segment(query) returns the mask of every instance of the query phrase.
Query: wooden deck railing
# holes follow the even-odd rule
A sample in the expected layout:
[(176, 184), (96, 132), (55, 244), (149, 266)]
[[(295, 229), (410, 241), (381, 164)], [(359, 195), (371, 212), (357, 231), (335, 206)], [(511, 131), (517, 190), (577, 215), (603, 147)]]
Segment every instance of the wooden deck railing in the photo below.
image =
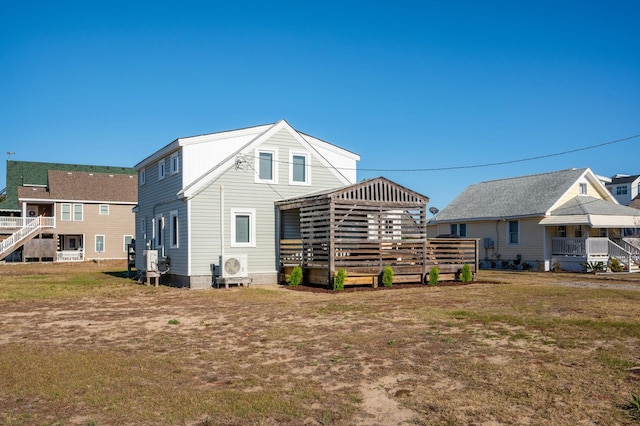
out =
[[(341, 268), (354, 271), (380, 271), (386, 266), (390, 266), (396, 270), (409, 269), (428, 271), (431, 267), (436, 266), (443, 272), (456, 272), (465, 264), (471, 265), (473, 271), (477, 273), (478, 265), (478, 239), (409, 239), (405, 240), (353, 239), (341, 239), (334, 242), (333, 253), (333, 260), (335, 269)], [(280, 266), (293, 266), (300, 265), (305, 267), (328, 268), (329, 260), (329, 243), (325, 240), (285, 240), (280, 240)]]

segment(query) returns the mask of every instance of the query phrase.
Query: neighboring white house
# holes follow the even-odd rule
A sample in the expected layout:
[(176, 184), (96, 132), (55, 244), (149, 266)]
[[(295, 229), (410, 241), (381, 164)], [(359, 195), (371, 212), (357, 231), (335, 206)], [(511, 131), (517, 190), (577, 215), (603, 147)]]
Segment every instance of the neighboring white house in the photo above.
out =
[(632, 204), (632, 201), (640, 195), (640, 175), (629, 175), (617, 174), (611, 178), (610, 182), (606, 182), (606, 187), (620, 204), (628, 206)]
[(215, 276), (222, 274), (221, 261), (233, 261), (237, 276), (247, 275), (255, 283), (277, 283), (278, 226), (275, 201), (355, 183), (358, 155), (316, 138), (296, 131), (285, 120), (272, 124), (177, 139), (135, 165), (138, 172), (138, 205), (136, 209), (136, 269), (145, 270), (144, 249), (158, 250), (159, 258), (168, 258), (168, 271), (161, 280), (170, 285), (203, 288), (211, 287)]
[(529, 265), (535, 268), (539, 265), (548, 270), (557, 262), (565, 270), (579, 270), (586, 261), (607, 261), (612, 257), (618, 258), (627, 268), (634, 269), (638, 261), (638, 249), (632, 245), (639, 240), (627, 237), (624, 231), (640, 227), (640, 210), (620, 205), (598, 177), (588, 168), (559, 171), (484, 182), (469, 186), (445, 208), (434, 216), (428, 223), (428, 237), (444, 234), (453, 234), (463, 237), (478, 238), (482, 240), (480, 257), (488, 263), (506, 262)]

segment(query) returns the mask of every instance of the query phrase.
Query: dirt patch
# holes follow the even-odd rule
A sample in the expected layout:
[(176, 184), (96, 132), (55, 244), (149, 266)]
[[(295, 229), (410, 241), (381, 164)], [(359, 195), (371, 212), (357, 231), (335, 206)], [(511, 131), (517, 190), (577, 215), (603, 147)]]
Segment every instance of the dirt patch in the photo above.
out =
[[(640, 351), (640, 326), (637, 309), (640, 297), (636, 292), (603, 291), (599, 288), (578, 289), (561, 284), (570, 280), (565, 276), (522, 274), (481, 276), (481, 282), (463, 286), (400, 285), (376, 289), (359, 287), (338, 293), (321, 288), (272, 286), (196, 291), (163, 287), (153, 289), (120, 278), (108, 294), (74, 297), (0, 301), (0, 351), (0, 414), (1, 424), (180, 424), (197, 425), (282, 424), (387, 425), (416, 424), (489, 425), (512, 424), (631, 424), (620, 407), (629, 395), (638, 393), (637, 356)], [(57, 275), (99, 272), (89, 280), (112, 279), (122, 273), (121, 264), (69, 265), (0, 267), (0, 284), (36, 273)], [(635, 284), (609, 280), (611, 285)]]

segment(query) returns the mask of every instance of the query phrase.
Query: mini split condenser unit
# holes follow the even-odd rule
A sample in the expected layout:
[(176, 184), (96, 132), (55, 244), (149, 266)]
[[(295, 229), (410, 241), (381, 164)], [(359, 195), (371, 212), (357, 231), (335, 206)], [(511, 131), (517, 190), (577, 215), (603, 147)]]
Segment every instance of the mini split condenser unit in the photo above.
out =
[(248, 276), (247, 259), (247, 255), (225, 255), (220, 258), (221, 277), (226, 278), (243, 278)]

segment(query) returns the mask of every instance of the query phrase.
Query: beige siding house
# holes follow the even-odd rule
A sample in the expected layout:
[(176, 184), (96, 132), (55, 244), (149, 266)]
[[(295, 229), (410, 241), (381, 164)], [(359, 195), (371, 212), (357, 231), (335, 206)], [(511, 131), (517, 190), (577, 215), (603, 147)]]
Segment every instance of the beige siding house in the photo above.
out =
[(637, 270), (640, 260), (637, 237), (633, 230), (640, 227), (640, 210), (620, 205), (595, 174), (589, 168), (575, 169), (483, 182), (470, 186), (428, 222), (428, 237), (446, 234), (481, 239), (480, 256), (485, 267), (534, 268), (549, 270), (558, 266), (565, 270), (582, 270), (585, 262), (608, 262), (613, 258), (618, 259), (627, 270)]
[(49, 170), (47, 185), (29, 186), (22, 186), (16, 189), (20, 208), (25, 214), (21, 217), (3, 219), (9, 226), (12, 221), (18, 235), (27, 228), (27, 232), (14, 248), (22, 247), (21, 257), (23, 261), (77, 261), (97, 259), (127, 259), (127, 246), (135, 236), (134, 215), (132, 211), (137, 199), (137, 187), (134, 175), (71, 171)]

